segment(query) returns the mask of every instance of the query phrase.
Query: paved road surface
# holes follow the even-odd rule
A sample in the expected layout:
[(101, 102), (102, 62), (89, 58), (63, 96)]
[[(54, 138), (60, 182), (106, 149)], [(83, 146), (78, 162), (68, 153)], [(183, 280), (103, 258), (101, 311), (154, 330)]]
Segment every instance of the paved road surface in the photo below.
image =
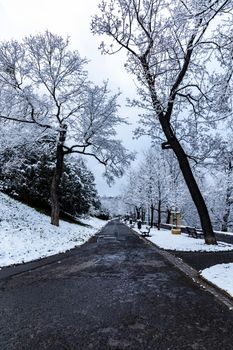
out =
[[(233, 263), (233, 251), (225, 251), (221, 252), (172, 252), (172, 253), (197, 270), (202, 270), (209, 267), (217, 264), (228, 263)], [(233, 244), (233, 235), (221, 234), (216, 234), (216, 239), (217, 237), (218, 242), (223, 242)]]
[(217, 264), (228, 263), (233, 263), (233, 251), (226, 251), (224, 252), (172, 252), (174, 255), (180, 258), (189, 265), (196, 269), (197, 270), (202, 270), (209, 267)]
[(229, 350), (233, 349), (233, 313), (220, 303), (211, 295), (198, 287), (157, 253), (152, 245), (147, 243), (122, 224), (114, 221), (107, 224), (105, 228), (88, 243), (77, 249), (76, 254), (30, 272), (25, 272), (0, 281), (0, 350), (86, 350), (90, 349), (97, 350), (187, 350), (191, 349), (198, 350)]
[[(179, 252), (171, 251), (174, 255), (180, 258), (189, 265), (196, 269), (197, 270), (202, 270), (216, 264), (229, 263), (233, 263), (233, 251), (213, 252)], [(223, 233), (215, 233), (218, 242), (223, 242), (231, 244), (233, 244), (233, 235), (231, 235)], [(162, 224), (162, 227), (165, 228), (170, 229), (170, 225), (164, 224)], [(182, 226), (182, 232), (186, 232), (186, 228)]]

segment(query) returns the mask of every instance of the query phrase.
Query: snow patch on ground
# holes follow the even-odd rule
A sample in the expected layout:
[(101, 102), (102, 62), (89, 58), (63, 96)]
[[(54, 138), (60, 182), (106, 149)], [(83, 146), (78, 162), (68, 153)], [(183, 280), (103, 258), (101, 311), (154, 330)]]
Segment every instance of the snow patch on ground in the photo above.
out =
[(233, 297), (233, 277), (232, 279), (233, 273), (233, 263), (230, 263), (226, 264), (221, 264), (215, 265), (201, 271), (201, 276), (208, 280), (220, 288), (224, 290), (228, 293)]
[(0, 193), (0, 267), (25, 262), (56, 254), (60, 252), (64, 252), (82, 244), (107, 223), (96, 218), (89, 218), (81, 221), (91, 226), (91, 228), (69, 223), (61, 220), (59, 227), (51, 226), (49, 217), (36, 211), (32, 208), (20, 203), (4, 194)]
[[(198, 251), (203, 252), (209, 252), (228, 251), (233, 250), (233, 245), (222, 242), (218, 242), (218, 246), (212, 245), (210, 246), (205, 244), (203, 239), (197, 239), (190, 237), (186, 234), (182, 233), (178, 235), (171, 234), (171, 230), (159, 230), (152, 228), (150, 232), (151, 237), (145, 237), (149, 240), (154, 243), (162, 249), (178, 251), (187, 251), (194, 252)], [(228, 263), (226, 264), (220, 264), (212, 266), (200, 272), (200, 275), (223, 290), (224, 290), (233, 297), (233, 263)], [(143, 226), (141, 231), (146, 231), (146, 226)], [(136, 232), (140, 234), (140, 230), (133, 228)]]
[(232, 232), (218, 231), (213, 231), (218, 234), (231, 235), (232, 237), (233, 233)]
[[(183, 233), (179, 234), (180, 235), (171, 234), (171, 230), (163, 230), (165, 229), (158, 230), (154, 228), (150, 230), (151, 237), (147, 237), (147, 239), (154, 243), (162, 249), (180, 251), (198, 251), (207, 252), (228, 251), (233, 250), (233, 245), (228, 243), (220, 242), (216, 245), (206, 245), (203, 239), (196, 239), (189, 236)], [(133, 229), (140, 234), (140, 231), (136, 228)], [(143, 227), (142, 231), (146, 231), (145, 227)]]

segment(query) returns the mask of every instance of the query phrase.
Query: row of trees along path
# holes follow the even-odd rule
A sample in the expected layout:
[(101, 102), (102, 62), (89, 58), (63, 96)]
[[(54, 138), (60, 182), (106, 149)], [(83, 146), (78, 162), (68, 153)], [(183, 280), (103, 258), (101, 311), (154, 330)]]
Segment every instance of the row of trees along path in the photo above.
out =
[[(175, 121), (182, 110), (186, 123), (197, 124), (205, 119), (209, 122), (221, 112), (221, 117), (230, 110), (224, 107), (228, 104), (226, 81), (231, 82), (231, 64), (224, 64), (222, 59), (222, 67), (225, 71), (218, 74), (207, 69), (206, 61), (216, 61), (229, 54), (226, 43), (231, 40), (229, 35), (230, 27), (226, 23), (219, 28), (219, 35), (215, 35), (211, 29), (220, 19), (222, 14), (232, 22), (232, 4), (230, 0), (207, 1), (155, 0), (142, 1), (138, 0), (114, 0), (108, 3), (104, 1), (99, 4), (100, 14), (93, 17), (92, 24), (92, 33), (100, 35), (106, 35), (113, 41), (102, 42), (100, 47), (103, 53), (112, 54), (122, 49), (126, 50), (127, 56), (126, 70), (137, 77), (138, 85), (139, 100), (132, 101), (132, 105), (144, 108), (148, 113), (142, 117), (143, 127), (141, 131), (155, 137), (156, 129), (162, 130), (166, 140), (163, 144), (164, 149), (171, 147), (177, 158), (186, 183), (198, 211), (206, 244), (217, 244), (206, 205), (192, 172), (188, 157), (182, 144), (177, 136), (179, 130), (174, 128)], [(225, 98), (219, 97), (221, 91)], [(219, 53), (221, 47), (221, 58)]]

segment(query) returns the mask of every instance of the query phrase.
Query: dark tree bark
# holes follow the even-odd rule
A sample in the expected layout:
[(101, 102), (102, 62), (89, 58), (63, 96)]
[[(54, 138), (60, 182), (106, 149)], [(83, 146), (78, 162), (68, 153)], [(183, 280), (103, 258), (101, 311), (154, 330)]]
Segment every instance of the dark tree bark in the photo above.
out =
[(159, 200), (158, 203), (158, 210), (157, 208), (158, 214), (158, 230), (160, 230), (161, 226), (161, 200)]
[(231, 160), (228, 164), (227, 171), (227, 188), (225, 202), (225, 208), (222, 220), (222, 231), (226, 232), (228, 231), (228, 227), (230, 214), (232, 203), (233, 205), (232, 201), (231, 196), (232, 198), (232, 187), (230, 179), (230, 176), (232, 172), (233, 168), (233, 167)]
[(140, 208), (136, 207), (135, 206), (136, 214), (137, 217), (136, 217), (138, 221), (140, 218)]
[(66, 136), (67, 125), (63, 125), (62, 129), (60, 132), (59, 141), (57, 146), (56, 155), (56, 164), (55, 168), (51, 185), (51, 224), (57, 226), (59, 226), (60, 206), (60, 195), (59, 190), (60, 192), (60, 186), (63, 173), (64, 157), (64, 152), (63, 148)]
[(145, 214), (146, 214), (143, 208), (141, 208), (141, 214), (142, 222), (145, 222)]
[[(212, 16), (207, 22), (205, 10), (195, 23), (195, 29), (187, 37), (186, 50), (180, 42), (178, 33), (176, 42), (184, 51), (182, 57), (173, 58), (169, 57), (168, 60), (177, 60), (178, 64), (176, 68), (177, 75), (171, 85), (166, 105), (164, 103), (157, 94), (157, 84), (161, 84), (161, 80), (157, 78), (163, 73), (160, 69), (160, 65), (158, 62), (158, 72), (156, 69), (157, 62), (160, 61), (160, 51), (157, 51), (156, 44), (158, 37), (158, 33), (153, 29), (156, 27), (153, 22), (157, 20), (152, 16), (156, 11), (156, 7), (153, 1), (146, 2), (145, 8), (144, 3), (139, 1), (132, 1), (132, 7), (123, 5), (118, 8), (119, 12), (115, 15), (111, 13), (112, 9), (102, 9), (102, 13), (103, 19), (97, 16), (99, 20), (92, 23), (94, 33), (103, 34), (103, 32), (112, 37), (120, 47), (128, 51), (130, 57), (132, 56), (133, 67), (137, 67), (131, 72), (137, 76), (139, 82), (142, 82), (142, 98), (145, 98), (144, 94), (143, 85), (146, 84), (150, 95), (155, 119), (158, 119), (165, 135), (167, 140), (166, 145), (173, 150), (177, 158), (186, 183), (199, 215), (206, 243), (209, 244), (216, 244), (216, 240), (206, 205), (196, 181), (194, 177), (186, 154), (175, 134), (172, 128), (171, 119), (176, 98), (180, 91), (191, 62), (191, 60), (196, 44), (200, 43), (210, 23), (218, 14), (222, 12), (227, 2), (216, 7)], [(140, 33), (132, 33), (134, 20)], [(169, 80), (165, 69), (165, 79)], [(145, 80), (144, 82), (140, 71), (140, 67)], [(106, 53), (110, 53), (110, 51), (103, 49)], [(164, 85), (164, 90), (169, 87)], [(186, 97), (190, 99), (189, 93)], [(166, 59), (163, 60), (165, 65)], [(218, 4), (217, 0), (214, 4)], [(175, 54), (177, 49), (174, 49)], [(126, 24), (128, 22), (128, 29)], [(150, 13), (150, 16), (146, 16)], [(205, 26), (203, 22), (206, 22)]]
[(228, 187), (227, 191), (225, 203), (225, 209), (224, 214), (222, 220), (222, 225), (221, 229), (222, 231), (226, 232), (228, 231), (228, 227), (230, 212), (231, 207), (232, 203), (230, 198), (231, 196), (231, 192)]
[(175, 154), (178, 160), (180, 168), (194, 203), (197, 209), (199, 216), (204, 236), (206, 244), (217, 244), (216, 239), (213, 230), (208, 210), (203, 197), (198, 186), (193, 174), (189, 163), (188, 158), (176, 136), (169, 122), (166, 118), (160, 118), (160, 122), (163, 129), (164, 133), (167, 138), (168, 142)]
[(150, 220), (151, 218), (150, 223), (150, 227), (152, 228), (153, 227), (154, 219), (154, 208), (153, 203), (150, 208), (151, 212)]
[(171, 214), (171, 210), (169, 209), (167, 209), (167, 214), (166, 223), (169, 224), (170, 224)]
[(184, 64), (170, 92), (170, 98), (166, 112), (162, 108), (159, 100), (158, 100), (155, 88), (155, 77), (151, 74), (149, 64), (147, 60), (147, 57), (150, 51), (150, 46), (145, 54), (140, 57), (140, 61), (142, 65), (150, 94), (154, 111), (158, 118), (163, 131), (167, 139), (166, 148), (171, 148), (176, 156), (185, 181), (198, 212), (206, 244), (217, 244), (217, 243), (210, 219), (209, 213), (204, 200), (193, 174), (186, 154), (182, 146), (176, 136), (170, 121), (177, 89), (181, 83), (185, 75), (189, 65), (192, 53), (192, 46), (194, 38), (193, 36), (189, 42), (189, 46)]
[(221, 231), (226, 232), (228, 231), (228, 220), (230, 212), (230, 210), (228, 209), (226, 209), (223, 217), (223, 221), (221, 227)]

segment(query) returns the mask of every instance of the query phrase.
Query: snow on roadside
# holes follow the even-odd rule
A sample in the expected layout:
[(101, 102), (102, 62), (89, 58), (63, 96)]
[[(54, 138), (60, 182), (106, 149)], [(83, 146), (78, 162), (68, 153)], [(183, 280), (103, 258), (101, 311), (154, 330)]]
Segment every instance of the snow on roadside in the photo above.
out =
[[(183, 233), (178, 235), (171, 234), (171, 230), (166, 230), (164, 229), (158, 230), (154, 228), (150, 230), (151, 237), (146, 238), (161, 248), (169, 250), (182, 251), (198, 251), (209, 252), (226, 251), (233, 250), (233, 245), (228, 243), (220, 242), (216, 245), (206, 245), (203, 239), (197, 239), (190, 237)], [(133, 229), (140, 234), (140, 231), (136, 228)], [(146, 230), (144, 226), (143, 231)]]
[(213, 231), (217, 234), (219, 234), (232, 236), (233, 234), (233, 232), (217, 231)]
[(26, 262), (66, 251), (82, 244), (98, 231), (102, 227), (107, 223), (96, 218), (89, 218), (81, 221), (91, 226), (91, 228), (69, 223), (61, 220), (59, 227), (51, 226), (49, 217), (36, 211), (32, 208), (17, 201), (4, 194), (0, 193), (0, 267), (6, 266), (19, 263)]
[(233, 273), (233, 263), (229, 263), (227, 264), (219, 264), (212, 266), (209, 268), (203, 270), (200, 274), (206, 279), (225, 291), (233, 297), (233, 277), (232, 279)]
[[(218, 246), (212, 245), (210, 246), (205, 244), (203, 239), (196, 239), (188, 236), (182, 233), (178, 235), (171, 234), (171, 230), (159, 230), (152, 228), (150, 232), (151, 237), (145, 237), (149, 240), (154, 243), (158, 246), (163, 249), (179, 251), (192, 251), (209, 252), (226, 251), (233, 250), (233, 245), (222, 242), (218, 242)], [(206, 269), (200, 271), (200, 275), (218, 287), (225, 291), (233, 297), (233, 263), (226, 264), (220, 264), (214, 265)], [(133, 228), (133, 230), (140, 234), (140, 230)], [(146, 231), (146, 227), (144, 226), (141, 231)]]

